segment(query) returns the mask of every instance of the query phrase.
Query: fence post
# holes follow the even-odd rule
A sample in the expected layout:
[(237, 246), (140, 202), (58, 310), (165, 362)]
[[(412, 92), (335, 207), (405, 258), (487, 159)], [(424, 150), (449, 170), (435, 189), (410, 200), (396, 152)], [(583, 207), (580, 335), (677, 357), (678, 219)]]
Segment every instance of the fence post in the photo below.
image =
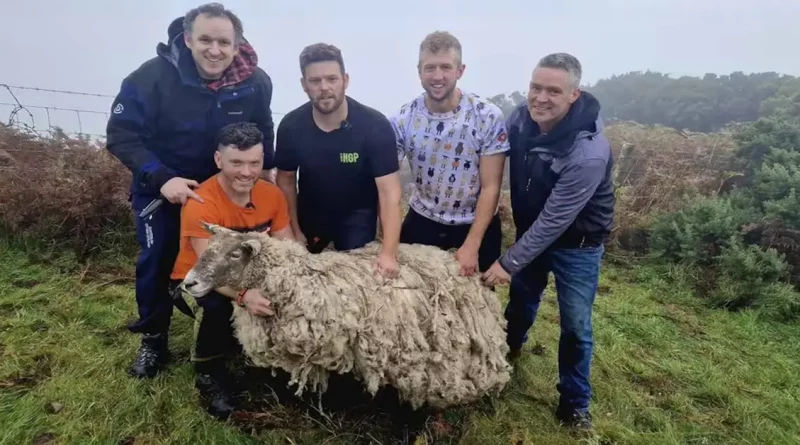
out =
[(633, 158), (632, 154), (635, 146), (633, 143), (629, 143), (625, 142), (622, 146), (620, 153), (612, 174), (614, 187), (620, 187), (620, 183), (621, 175), (630, 171)]

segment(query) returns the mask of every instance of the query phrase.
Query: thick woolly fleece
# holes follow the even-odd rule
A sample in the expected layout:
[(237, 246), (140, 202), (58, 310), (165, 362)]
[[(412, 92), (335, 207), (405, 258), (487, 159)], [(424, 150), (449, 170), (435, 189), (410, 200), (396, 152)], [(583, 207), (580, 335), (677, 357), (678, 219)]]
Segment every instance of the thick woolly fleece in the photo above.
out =
[(236, 335), (249, 359), (257, 366), (280, 368), (290, 373), (299, 395), (308, 388), (321, 392), (326, 390), (328, 372), (352, 373), (363, 381), (372, 396), (383, 385), (393, 386), (415, 409), (425, 404), (439, 408), (473, 402), (485, 396), (498, 394), (510, 379), (511, 366), (506, 359), (505, 322), (497, 296), (479, 282), (479, 277), (460, 277), (454, 255), (434, 247), (402, 244), (399, 250), (400, 275), (392, 280), (385, 280), (373, 272), (373, 263), (380, 246), (376, 242), (350, 252), (328, 251), (312, 255), (296, 242), (278, 240), (259, 234), (240, 234), (216, 227), (208, 248), (186, 279), (199, 280), (204, 288), (223, 286), (259, 288), (272, 302), (277, 314), (270, 317), (255, 316), (235, 305), (233, 320)]

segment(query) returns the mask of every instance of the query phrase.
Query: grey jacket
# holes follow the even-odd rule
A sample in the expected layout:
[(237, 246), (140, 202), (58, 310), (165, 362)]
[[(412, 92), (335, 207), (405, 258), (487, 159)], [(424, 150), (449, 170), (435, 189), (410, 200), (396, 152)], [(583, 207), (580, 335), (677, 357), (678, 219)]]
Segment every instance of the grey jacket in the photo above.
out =
[(582, 241), (586, 244), (602, 243), (611, 230), (614, 212), (614, 192), (611, 176), (613, 162), (610, 143), (603, 133), (603, 123), (598, 117), (599, 103), (585, 91), (565, 119), (551, 133), (549, 140), (541, 138), (536, 124), (531, 120), (525, 103), (512, 113), (507, 122), (510, 145), (510, 175), (512, 210), (517, 231), (515, 244), (500, 258), (500, 264), (510, 274), (517, 273), (550, 247), (579, 247)]

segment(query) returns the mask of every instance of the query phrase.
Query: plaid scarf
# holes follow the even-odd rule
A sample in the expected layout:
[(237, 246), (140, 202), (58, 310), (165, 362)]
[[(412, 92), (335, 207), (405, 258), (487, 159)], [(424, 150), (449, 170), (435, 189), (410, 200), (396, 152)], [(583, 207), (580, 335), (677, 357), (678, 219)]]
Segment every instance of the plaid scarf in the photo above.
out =
[(232, 63), (223, 74), (221, 78), (205, 85), (210, 89), (216, 91), (224, 87), (239, 83), (250, 77), (257, 68), (258, 58), (254, 49), (249, 43), (242, 43), (239, 48), (239, 54), (234, 57)]

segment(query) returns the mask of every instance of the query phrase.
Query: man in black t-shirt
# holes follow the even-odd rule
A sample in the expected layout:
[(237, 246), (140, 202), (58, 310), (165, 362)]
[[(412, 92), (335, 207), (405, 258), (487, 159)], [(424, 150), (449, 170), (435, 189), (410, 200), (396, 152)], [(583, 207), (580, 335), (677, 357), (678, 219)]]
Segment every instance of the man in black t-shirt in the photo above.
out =
[(378, 214), (382, 223), (383, 244), (376, 260), (376, 270), (385, 277), (394, 278), (398, 271), (396, 257), (401, 221), (401, 190), (394, 132), (388, 119), (381, 113), (356, 101), (345, 94), (349, 80), (340, 51), (334, 46), (320, 43), (306, 47), (300, 55), (301, 83), (310, 101), (285, 115), (280, 123), (276, 135), (276, 149), (277, 183), (287, 197), (295, 239), (306, 244), (311, 252), (320, 252), (332, 241), (336, 250), (348, 250), (361, 247), (376, 238)]

